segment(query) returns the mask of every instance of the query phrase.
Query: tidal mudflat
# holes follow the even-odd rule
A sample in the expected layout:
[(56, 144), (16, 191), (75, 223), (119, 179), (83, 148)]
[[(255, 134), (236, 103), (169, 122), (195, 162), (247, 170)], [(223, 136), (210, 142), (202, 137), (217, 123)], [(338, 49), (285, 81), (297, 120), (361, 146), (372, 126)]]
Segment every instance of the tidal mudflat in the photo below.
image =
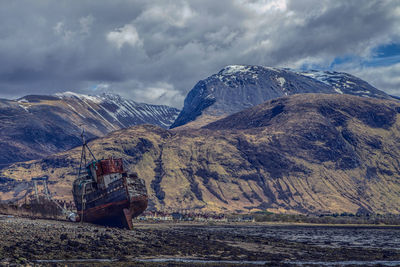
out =
[(58, 265), (125, 266), (129, 265), (144, 266), (252, 266), (262, 265), (283, 266), (400, 266), (400, 227), (372, 226), (281, 225), (277, 224), (231, 224), (159, 223), (136, 223), (133, 231), (98, 226), (90, 224), (73, 223), (58, 221), (4, 217), (0, 217), (0, 265), (19, 264)]

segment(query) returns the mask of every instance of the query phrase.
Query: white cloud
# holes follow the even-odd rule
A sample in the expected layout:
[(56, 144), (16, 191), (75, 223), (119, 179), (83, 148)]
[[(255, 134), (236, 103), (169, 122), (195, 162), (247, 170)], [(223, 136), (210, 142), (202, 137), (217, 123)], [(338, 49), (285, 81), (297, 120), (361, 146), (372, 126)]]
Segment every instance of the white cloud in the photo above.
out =
[(257, 13), (260, 14), (264, 14), (273, 11), (282, 11), (282, 12), (287, 10), (287, 1), (285, 0), (256, 0), (252, 1), (244, 0), (236, 0), (237, 4), (242, 7), (246, 7), (252, 11)]
[(83, 17), (79, 18), (78, 23), (72, 22), (70, 20), (70, 24), (67, 24), (68, 21), (61, 21), (57, 22), (55, 26), (53, 27), (53, 31), (56, 35), (57, 36), (61, 37), (65, 41), (70, 41), (76, 39), (78, 38), (76, 37), (81, 37), (85, 38), (85, 36), (89, 35), (91, 30), (92, 25), (94, 21), (94, 17), (91, 15), (90, 15)]
[(58, 22), (53, 28), (55, 34), (56, 34), (61, 37), (65, 40), (67, 41), (72, 39), (74, 35), (74, 32), (70, 30), (66, 27), (64, 22)]
[(91, 15), (89, 15), (85, 17), (81, 17), (79, 20), (80, 26), (81, 27), (80, 32), (83, 34), (89, 34), (93, 23), (94, 21), (94, 17)]
[(64, 26), (64, 23), (62, 22), (58, 22), (53, 28), (54, 32), (57, 34), (62, 34)]
[(186, 26), (187, 22), (192, 19), (196, 16), (196, 12), (190, 7), (188, 1), (177, 1), (175, 2), (168, 2), (170, 3), (165, 2), (158, 5), (150, 5), (137, 19), (138, 22), (145, 23), (145, 22), (149, 23), (165, 23), (170, 26), (181, 28)]
[(180, 91), (175, 89), (172, 84), (169, 84), (164, 82), (160, 82), (155, 84), (151, 86), (133, 90), (131, 93), (131, 98), (136, 100), (136, 101), (155, 104), (163, 104), (171, 106), (180, 107), (181, 109), (185, 96)]
[(97, 84), (91, 87), (91, 92), (92, 90), (94, 94), (98, 94), (100, 93), (107, 92), (111, 89), (110, 84), (106, 83), (101, 83)]
[(107, 40), (112, 43), (119, 49), (125, 44), (127, 44), (133, 46), (141, 45), (141, 41), (139, 37), (139, 35), (136, 29), (133, 25), (127, 24), (126, 25), (113, 31), (109, 32), (106, 36)]
[(395, 95), (400, 96), (400, 63), (388, 66), (381, 66), (364, 68), (356, 66), (349, 68), (345, 69), (345, 71), (349, 72), (366, 81), (377, 88), (391, 94)]
[[(52, 93), (73, 88), (78, 92), (86, 90), (93, 84), (111, 84), (109, 89), (126, 96), (159, 103), (172, 103), (176, 106), (181, 106), (185, 95), (199, 80), (219, 71), (224, 66), (234, 64), (248, 64), (278, 67), (300, 67), (306, 65), (313, 67), (329, 68), (335, 58), (361, 58), (360, 62), (353, 62), (352, 66), (340, 66), (340, 69), (360, 76), (379, 88), (391, 92), (400, 86), (395, 77), (398, 66), (362, 68), (362, 61), (369, 61), (373, 50), (378, 46), (390, 43), (400, 43), (400, 11), (397, 0), (342, 1), (314, 0), (138, 0), (119, 0), (117, 4), (106, 1), (85, 1), (74, 4), (67, 0), (60, 0), (56, 2), (20, 0), (0, 11), (0, 57), (2, 61), (0, 68), (0, 97), (12, 94)], [(373, 69), (383, 75), (375, 75)]]

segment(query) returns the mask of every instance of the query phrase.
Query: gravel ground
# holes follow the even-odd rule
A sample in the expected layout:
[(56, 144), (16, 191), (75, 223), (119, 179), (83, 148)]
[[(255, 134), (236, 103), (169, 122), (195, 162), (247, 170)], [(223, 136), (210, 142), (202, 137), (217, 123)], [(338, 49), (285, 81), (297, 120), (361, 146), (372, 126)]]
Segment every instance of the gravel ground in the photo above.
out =
[[(125, 266), (129, 265), (142, 266), (181, 266), (185, 265), (216, 266), (237, 266), (240, 262), (242, 266), (266, 264), (276, 266), (316, 266), (324, 263), (345, 262), (335, 266), (360, 266), (360, 261), (365, 263), (370, 262), (372, 266), (393, 266), (396, 262), (400, 263), (400, 248), (382, 247), (362, 247), (355, 245), (344, 245), (340, 247), (317, 245), (313, 242), (308, 242), (302, 239), (297, 242), (295, 238), (281, 237), (282, 228), (288, 237), (288, 232), (296, 233), (296, 226), (282, 226), (228, 224), (162, 223), (135, 223), (135, 229), (131, 231), (127, 230), (70, 222), (20, 218), (0, 216), (0, 265), (15, 265), (26, 264), (35, 265)], [(399, 232), (399, 228), (387, 228), (387, 231)], [(330, 228), (319, 226), (319, 235), (321, 230)], [(269, 233), (268, 238), (261, 233)], [(172, 263), (165, 259), (175, 259)], [(275, 232), (276, 236), (271, 235)]]

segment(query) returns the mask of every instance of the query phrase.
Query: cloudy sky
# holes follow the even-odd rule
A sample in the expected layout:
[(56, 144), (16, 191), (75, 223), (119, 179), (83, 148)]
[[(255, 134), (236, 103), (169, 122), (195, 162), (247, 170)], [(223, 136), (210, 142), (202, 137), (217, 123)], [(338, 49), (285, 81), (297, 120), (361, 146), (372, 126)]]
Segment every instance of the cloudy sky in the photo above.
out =
[(94, 0), (90, 1), (48, 0), (0, 0), (0, 98), (14, 98), (29, 94), (49, 94), (65, 91), (92, 94), (108, 91), (120, 94), (140, 102), (166, 104), (181, 107), (185, 96), (197, 81), (217, 72), (227, 64), (249, 64), (282, 67), (346, 71), (366, 80), (378, 88), (392, 94), (400, 95), (400, 1), (346, 0), (178, 0)]

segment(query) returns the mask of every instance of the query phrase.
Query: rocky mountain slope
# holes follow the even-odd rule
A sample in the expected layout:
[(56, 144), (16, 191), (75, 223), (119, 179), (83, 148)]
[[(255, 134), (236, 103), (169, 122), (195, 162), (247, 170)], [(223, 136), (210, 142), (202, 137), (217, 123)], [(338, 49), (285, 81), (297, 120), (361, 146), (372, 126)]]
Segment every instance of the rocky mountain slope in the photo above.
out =
[(188, 124), (187, 127), (199, 127), (217, 119), (281, 96), (303, 93), (318, 93), (347, 94), (377, 98), (382, 99), (393, 99), (389, 95), (375, 88), (366, 82), (349, 74), (329, 71), (307, 71), (301, 72), (288, 69), (281, 69), (258, 66), (232, 65), (224, 68), (218, 73), (198, 82), (186, 97), (183, 109), (176, 120), (171, 127), (172, 128)]
[[(338, 94), (304, 94), (279, 98), (237, 113), (199, 129), (187, 129), (179, 131), (172, 131), (149, 125), (137, 126), (114, 132), (89, 144), (99, 158), (111, 156), (124, 158), (128, 170), (137, 172), (146, 181), (150, 199), (150, 209), (193, 210), (227, 212), (267, 210), (273, 212), (312, 213), (316, 214), (340, 212), (363, 213), (373, 212), (386, 213), (400, 213), (400, 161), (400, 102)], [(28, 181), (33, 176), (48, 175), (51, 181), (50, 188), (55, 197), (71, 200), (71, 184), (76, 174), (79, 163), (80, 149), (76, 149), (56, 154), (45, 159), (15, 164), (1, 171), (2, 191), (0, 195), (2, 200), (22, 198), (30, 185)]]
[(117, 95), (105, 94), (98, 96), (88, 96), (67, 92), (50, 96), (29, 95), (17, 100), (0, 99), (0, 148), (2, 152), (0, 156), (0, 167), (15, 162), (40, 158), (64, 150), (69, 149), (80, 144), (80, 133), (83, 126), (89, 138), (102, 136), (112, 131), (135, 125), (148, 123), (167, 128), (175, 119), (179, 111), (171, 107), (138, 103), (123, 98)]

